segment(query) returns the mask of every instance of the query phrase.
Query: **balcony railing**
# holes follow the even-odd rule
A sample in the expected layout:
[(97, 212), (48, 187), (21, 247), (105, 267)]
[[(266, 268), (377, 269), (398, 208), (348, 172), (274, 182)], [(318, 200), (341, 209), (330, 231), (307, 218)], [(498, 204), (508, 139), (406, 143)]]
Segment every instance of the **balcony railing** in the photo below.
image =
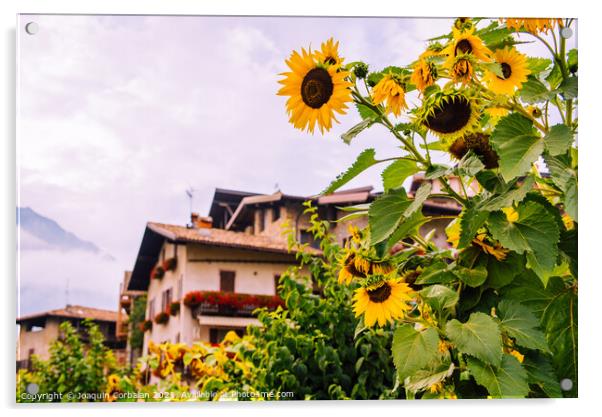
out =
[(26, 359), (22, 360), (17, 360), (16, 363), (16, 370), (18, 371), (22, 369), (32, 370), (31, 369), (31, 362), (29, 359)]

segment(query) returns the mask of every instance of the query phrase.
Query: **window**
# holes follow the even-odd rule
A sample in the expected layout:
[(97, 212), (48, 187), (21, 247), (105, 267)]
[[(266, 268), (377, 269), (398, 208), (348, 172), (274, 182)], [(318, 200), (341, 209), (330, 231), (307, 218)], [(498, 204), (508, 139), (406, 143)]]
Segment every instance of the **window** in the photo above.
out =
[(172, 300), (172, 289), (170, 288), (162, 292), (161, 311), (165, 311), (164, 312), (168, 310)]
[(264, 210), (260, 209), (256, 209), (257, 211), (257, 213), (255, 217), (257, 223), (256, 227), (258, 232), (262, 232), (264, 229), (264, 216), (265, 218)]
[(280, 217), (280, 212), (281, 208), (277, 206), (273, 208), (273, 220), (274, 222), (278, 220)]
[(320, 246), (318, 241), (314, 239), (314, 237), (312, 233), (306, 230), (301, 230), (300, 233), (300, 241), (302, 244), (307, 243), (312, 247), (318, 249), (319, 249)]
[(275, 274), (274, 277), (274, 294), (278, 295), (278, 288), (279, 282), (281, 275), (279, 274)]
[(180, 343), (180, 333), (178, 332), (175, 337), (175, 342), (173, 343)]
[(235, 288), (235, 271), (220, 271), (220, 291), (225, 292), (234, 292)]
[(154, 298), (150, 300), (148, 310), (148, 319), (151, 320), (154, 318), (155, 314), (155, 300)]
[(28, 358), (31, 359), (31, 356), (35, 354), (35, 350), (34, 348), (30, 348), (28, 351)]

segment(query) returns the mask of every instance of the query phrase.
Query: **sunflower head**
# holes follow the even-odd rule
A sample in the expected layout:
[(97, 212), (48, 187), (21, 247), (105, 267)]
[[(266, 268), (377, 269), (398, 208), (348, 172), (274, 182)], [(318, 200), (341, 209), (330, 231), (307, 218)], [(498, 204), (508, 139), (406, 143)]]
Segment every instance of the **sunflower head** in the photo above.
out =
[(413, 299), (413, 293), (407, 284), (394, 279), (387, 279), (383, 276), (373, 276), (360, 288), (356, 290), (354, 297), (354, 309), (356, 317), (364, 314), (364, 322), (366, 326), (371, 327), (378, 323), (379, 326), (383, 326), (396, 320), (402, 317), (413, 308), (407, 304)]
[(502, 247), (500, 243), (496, 241), (492, 241), (487, 235), (486, 233), (479, 233), (472, 242), (475, 246), (480, 248), (483, 252), (487, 254), (495, 257), (500, 262), (506, 259), (509, 250)]
[(455, 90), (449, 90), (445, 91), (440, 91), (431, 95), (423, 101), (423, 105), (417, 114), (418, 121), (433, 133), (446, 142), (453, 143), (453, 140), (470, 132), (478, 125), (479, 115), (476, 100), (468, 97), (465, 93)]
[(376, 105), (383, 104), (387, 113), (392, 112), (395, 116), (399, 116), (402, 110), (407, 109), (407, 104), (405, 98), (405, 83), (400, 74), (390, 72), (390, 73), (384, 75), (380, 81), (374, 86), (372, 93), (372, 100)]
[(502, 18), (501, 20), (505, 23), (508, 28), (513, 30), (518, 31), (524, 30), (531, 33), (537, 34), (541, 32), (547, 33), (550, 29), (554, 29), (556, 25), (560, 25), (561, 21), (560, 19), (541, 18)]
[(368, 65), (362, 62), (360, 62), (353, 67), (353, 72), (355, 76), (359, 79), (364, 79), (368, 76), (369, 69)]
[(456, 57), (450, 69), (450, 74), (452, 81), (456, 83), (469, 84), (475, 75), (474, 68), (474, 58), (469, 54), (463, 54)]
[(474, 35), (474, 26), (471, 30), (461, 31), (454, 28), (452, 29), (453, 39), (443, 51), (447, 56), (448, 58), (445, 64), (446, 67), (451, 68), (457, 57), (466, 54), (471, 54), (476, 59), (481, 61), (490, 62), (491, 51), (485, 46), (483, 42), (478, 36)]
[(527, 76), (530, 72), (527, 66), (527, 61), (525, 56), (509, 46), (505, 48), (496, 50), (493, 56), (496, 63), (500, 64), (501, 68), (501, 76), (496, 74), (491, 71), (486, 71), (483, 79), (490, 90), (497, 94), (502, 94), (513, 95), (517, 89), (520, 89), (523, 83), (527, 81)]
[(508, 114), (508, 109), (501, 107), (492, 106), (486, 108), (485, 111), (490, 117), (495, 118), (499, 118), (504, 116)]
[(352, 101), (350, 89), (351, 83), (345, 79), (351, 74), (342, 70), (336, 65), (331, 65), (317, 60), (315, 54), (302, 49), (300, 53), (294, 51), (286, 62), (291, 71), (280, 74), (286, 77), (278, 82), (284, 86), (276, 94), (289, 97), (286, 104), (289, 120), (297, 129), (306, 130), (313, 134), (316, 124), (321, 132), (328, 131), (332, 126), (332, 120), (337, 121), (334, 113), (345, 114), (348, 102)]
[(428, 87), (434, 84), (437, 79), (438, 75), (436, 65), (432, 62), (427, 59), (420, 59), (414, 66), (412, 75), (410, 80), (416, 87), (419, 91), (423, 92)]
[(498, 166), (499, 157), (495, 151), (491, 146), (489, 140), (490, 135), (480, 132), (475, 132), (459, 138), (454, 141), (448, 150), (453, 156), (459, 160), (463, 158), (471, 149), (479, 158), (483, 163), (487, 169), (497, 168)]
[(453, 27), (457, 30), (461, 32), (464, 31), (471, 30), (475, 27), (471, 19), (466, 17), (459, 17), (454, 21), (454, 25)]
[(344, 58), (340, 57), (338, 50), (339, 44), (337, 40), (335, 44), (334, 38), (331, 38), (321, 44), (321, 49), (314, 52), (316, 60), (320, 63), (328, 65), (337, 66), (341, 66)]
[(352, 251), (348, 251), (346, 255), (341, 259), (340, 264), (340, 271), (338, 277), (338, 282), (341, 284), (349, 284), (355, 278), (365, 278), (366, 274), (360, 270), (355, 267), (356, 259), (357, 254)]

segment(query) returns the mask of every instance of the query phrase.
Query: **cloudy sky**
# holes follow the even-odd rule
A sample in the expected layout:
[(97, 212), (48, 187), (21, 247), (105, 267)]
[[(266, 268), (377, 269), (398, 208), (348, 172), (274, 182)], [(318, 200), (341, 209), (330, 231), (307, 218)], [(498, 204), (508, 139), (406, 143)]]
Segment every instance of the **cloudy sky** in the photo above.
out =
[[(376, 148), (378, 157), (395, 156), (395, 144), (383, 129), (376, 127), (356, 138), (350, 146), (343, 144), (339, 135), (360, 119), (350, 112), (327, 135), (312, 135), (295, 130), (288, 123), (284, 108), (285, 98), (276, 96), (278, 74), (286, 70), (284, 60), (294, 48), (317, 46), (331, 35), (341, 42), (340, 50), (347, 62), (362, 59), (374, 69), (410, 63), (424, 49), (426, 39), (449, 31), (450, 19), (352, 18), (281, 18), (117, 16), (64, 16), (20, 15), (18, 31), (18, 122), (19, 206), (31, 208), (112, 255), (114, 259), (48, 250), (22, 250), (20, 263), (21, 313), (64, 306), (68, 281), (70, 302), (114, 309), (118, 286), (124, 269), (132, 269), (146, 221), (186, 224), (190, 213), (185, 188), (195, 188), (194, 210), (206, 215), (215, 187), (270, 193), (278, 188), (289, 194), (310, 195), (320, 191), (367, 146)], [(374, 185), (378, 190), (380, 167), (367, 172), (348, 186)], [(40, 28), (35, 35), (24, 34), (24, 26), (33, 20)], [(544, 52), (537, 48), (530, 51), (542, 56)]]

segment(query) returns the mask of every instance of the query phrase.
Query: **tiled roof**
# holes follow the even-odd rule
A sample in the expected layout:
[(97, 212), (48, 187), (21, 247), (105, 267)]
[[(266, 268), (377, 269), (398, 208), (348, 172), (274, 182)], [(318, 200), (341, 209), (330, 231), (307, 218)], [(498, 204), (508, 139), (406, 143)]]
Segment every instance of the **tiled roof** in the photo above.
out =
[(44, 312), (32, 314), (17, 318), (16, 322), (18, 323), (32, 319), (44, 317), (50, 317), (79, 318), (83, 319), (87, 318), (98, 321), (104, 321), (117, 322), (118, 311), (114, 311), (74, 305), (67, 305), (65, 308), (52, 310)]
[[(210, 245), (249, 249), (280, 253), (296, 253), (294, 250), (289, 251), (287, 244), (285, 239), (276, 239), (270, 236), (258, 235), (252, 235), (241, 232), (237, 232), (213, 228), (192, 228), (176, 225), (148, 222), (147, 227), (153, 231), (171, 240), (176, 241), (193, 242)], [(305, 250), (310, 253), (318, 254), (322, 252), (309, 247)]]

